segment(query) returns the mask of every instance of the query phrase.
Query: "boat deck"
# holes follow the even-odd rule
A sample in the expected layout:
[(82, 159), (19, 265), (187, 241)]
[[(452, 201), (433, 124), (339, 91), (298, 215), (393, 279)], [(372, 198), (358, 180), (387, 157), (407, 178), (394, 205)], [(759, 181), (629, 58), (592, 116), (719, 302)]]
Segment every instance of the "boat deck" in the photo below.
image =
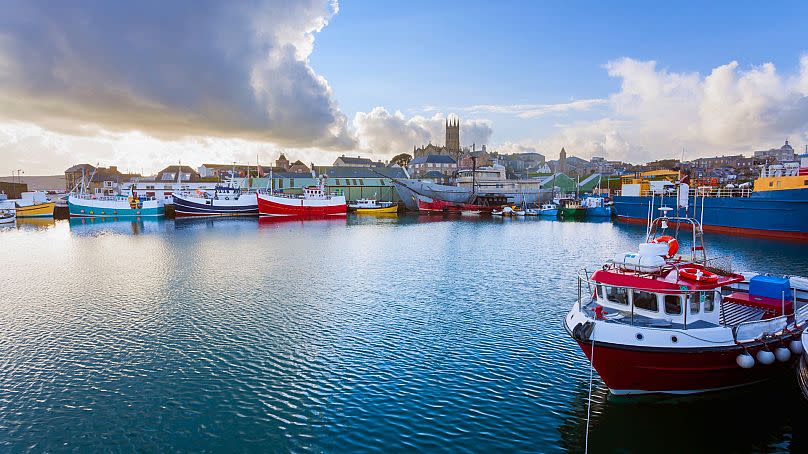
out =
[[(762, 320), (766, 314), (764, 310), (725, 301), (720, 306), (720, 325), (701, 320), (697, 320), (691, 323), (687, 323), (687, 329), (697, 329), (712, 328), (720, 326), (735, 326), (744, 322)], [(685, 329), (684, 324), (675, 322), (664, 318), (650, 317), (636, 313), (632, 315), (630, 311), (621, 311), (610, 307), (604, 310), (604, 315), (607, 322), (635, 326), (650, 328)], [(599, 304), (593, 299), (582, 307), (587, 317), (595, 318), (595, 308)]]

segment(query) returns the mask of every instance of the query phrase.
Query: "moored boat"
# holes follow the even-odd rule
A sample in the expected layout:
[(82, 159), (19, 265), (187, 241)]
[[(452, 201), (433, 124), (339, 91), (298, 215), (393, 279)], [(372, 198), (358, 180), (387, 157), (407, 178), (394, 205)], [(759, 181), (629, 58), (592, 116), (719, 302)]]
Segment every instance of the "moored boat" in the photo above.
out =
[[(668, 217), (666, 209), (662, 215), (650, 222), (646, 238), (636, 253), (619, 254), (600, 270), (578, 277), (579, 297), (565, 318), (565, 327), (613, 394), (669, 393), (680, 394), (705, 392), (756, 383), (790, 370), (794, 359), (803, 352), (800, 336), (808, 322), (808, 286), (804, 278), (781, 276), (733, 273), (721, 260), (707, 260), (700, 223), (693, 218)], [(685, 231), (690, 237), (689, 257), (678, 255), (679, 237), (666, 234), (669, 228), (675, 236)], [(690, 230), (678, 229), (682, 224), (690, 224)]]
[(548, 217), (558, 217), (558, 205), (554, 203), (548, 203), (541, 205), (539, 212), (539, 216)]
[(612, 216), (612, 210), (611, 203), (606, 198), (598, 196), (591, 196), (583, 199), (582, 205), (585, 209), (585, 213), (586, 217), (609, 218)]
[(212, 196), (203, 190), (195, 193), (173, 193), (173, 199), (175, 214), (178, 217), (205, 216), (258, 216), (258, 205), (256, 193), (245, 192), (238, 188), (230, 186), (217, 186)]
[(305, 187), (302, 195), (293, 195), (258, 192), (257, 198), (259, 213), (262, 216), (316, 217), (323, 216), (345, 216), (347, 212), (347, 206), (345, 196), (327, 193), (325, 189), (325, 179), (321, 178), (320, 185)]
[(582, 219), (586, 214), (586, 209), (581, 205), (580, 201), (573, 199), (560, 199), (559, 202), (558, 216), (564, 219)]
[(398, 209), (398, 205), (392, 202), (381, 202), (374, 199), (369, 199), (365, 198), (363, 199), (359, 199), (354, 203), (348, 205), (348, 209), (358, 214), (390, 214), (397, 213)]
[[(620, 193), (614, 197), (614, 211), (618, 221), (633, 223), (647, 223), (648, 206), (675, 206), (678, 197), (690, 199), (691, 211), (679, 213), (685, 216), (696, 216), (700, 221), (705, 231), (750, 236), (782, 238), (792, 240), (808, 240), (808, 192), (808, 157), (804, 157), (801, 164), (774, 165), (762, 168), (760, 175), (749, 188), (746, 183), (735, 187), (702, 186), (695, 188), (679, 184), (677, 190), (651, 187), (648, 182), (637, 179), (625, 178)], [(665, 182), (672, 188), (674, 182)]]
[(80, 193), (68, 195), (68, 206), (70, 217), (101, 217), (108, 218), (131, 217), (162, 217), (165, 213), (165, 207), (163, 201), (153, 197), (143, 197), (118, 195), (106, 196), (99, 196)]
[(16, 214), (14, 210), (4, 210), (0, 209), (0, 225), (13, 224), (16, 220)]

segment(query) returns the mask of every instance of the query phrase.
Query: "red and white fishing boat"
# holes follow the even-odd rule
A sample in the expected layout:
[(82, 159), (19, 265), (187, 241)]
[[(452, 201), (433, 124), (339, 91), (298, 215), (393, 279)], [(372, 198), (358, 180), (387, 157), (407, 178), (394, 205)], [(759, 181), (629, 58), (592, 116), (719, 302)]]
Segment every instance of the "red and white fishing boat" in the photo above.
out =
[(345, 196), (328, 193), (325, 188), (325, 181), (323, 177), (318, 186), (311, 186), (304, 188), (302, 195), (293, 195), (266, 193), (257, 193), (258, 212), (262, 216), (320, 217), (325, 216), (346, 216), (348, 211)]
[[(663, 215), (649, 222), (646, 238), (636, 253), (619, 254), (597, 271), (578, 275), (579, 298), (565, 318), (565, 328), (576, 341), (613, 394), (668, 393), (695, 393), (728, 388), (759, 382), (788, 369), (804, 350), (800, 337), (808, 322), (808, 278), (731, 272), (723, 259), (707, 260), (700, 221), (689, 218), (667, 217), (668, 208), (661, 208)], [(688, 259), (678, 254), (680, 231), (690, 241)]]

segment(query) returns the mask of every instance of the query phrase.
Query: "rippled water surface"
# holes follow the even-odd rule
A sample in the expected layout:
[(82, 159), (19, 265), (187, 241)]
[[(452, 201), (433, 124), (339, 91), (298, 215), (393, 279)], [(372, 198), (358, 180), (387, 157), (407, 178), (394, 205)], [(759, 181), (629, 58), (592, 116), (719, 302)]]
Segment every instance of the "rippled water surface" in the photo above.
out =
[[(404, 217), (292, 222), (223, 219), (183, 222), (39, 222), (0, 230), (0, 451), (304, 451), (491, 451), (576, 452), (584, 450), (589, 369), (585, 358), (560, 325), (576, 294), (576, 269), (594, 269), (617, 252), (635, 250), (644, 229), (607, 223), (566, 223), (543, 220), (455, 220), (408, 216)], [(806, 448), (808, 408), (791, 376), (761, 386), (723, 394), (684, 398), (614, 398), (596, 378), (589, 443), (591, 452), (800, 451)], [(803, 244), (707, 235), (711, 255), (732, 255), (734, 268), (808, 275), (808, 247)]]

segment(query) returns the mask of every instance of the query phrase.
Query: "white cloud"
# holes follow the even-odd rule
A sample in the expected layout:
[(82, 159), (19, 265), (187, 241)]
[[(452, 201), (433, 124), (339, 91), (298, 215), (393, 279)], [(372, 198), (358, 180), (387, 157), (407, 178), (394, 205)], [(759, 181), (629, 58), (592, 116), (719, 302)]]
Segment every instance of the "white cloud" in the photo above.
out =
[(90, 134), (100, 131), (140, 131), (161, 138), (200, 136), (239, 137), (299, 147), (342, 149), (354, 147), (354, 139), (347, 129), (347, 121), (334, 100), (329, 83), (308, 64), (316, 35), (338, 11), (337, 2), (325, 0), (256, 0), (235, 4), (204, 0), (189, 4), (94, 2), (79, 0), (63, 4), (30, 0), (12, 0), (3, 10), (5, 28), (0, 36), (0, 120), (30, 122), (50, 130), (75, 134)]
[[(361, 149), (371, 152), (376, 156), (389, 156), (400, 153), (411, 153), (414, 146), (425, 145), (430, 142), (437, 145), (444, 145), (445, 139), (445, 122), (447, 117), (441, 113), (435, 113), (431, 118), (418, 115), (407, 118), (402, 112), (398, 111), (391, 113), (382, 107), (375, 107), (369, 112), (358, 112), (353, 119), (353, 124)], [(477, 119), (461, 119), (460, 130), (461, 146), (481, 145), (489, 142), (492, 132), (490, 121)], [(451, 114), (450, 118), (457, 118), (457, 115)]]
[(607, 117), (594, 121), (557, 125), (555, 133), (534, 143), (549, 148), (554, 155), (564, 145), (568, 153), (584, 157), (599, 155), (612, 159), (642, 162), (669, 157), (679, 157), (683, 148), (687, 150), (686, 159), (702, 156), (730, 153), (750, 153), (757, 149), (779, 146), (788, 137), (794, 142), (808, 138), (808, 57), (802, 56), (800, 74), (789, 78), (778, 74), (774, 65), (769, 63), (743, 70), (735, 61), (713, 68), (706, 77), (696, 73), (679, 73), (657, 68), (656, 62), (625, 58), (609, 62), (606, 66), (609, 75), (621, 79), (621, 90), (609, 96)]
[(554, 113), (560, 113), (574, 111), (587, 111), (599, 106), (605, 105), (608, 101), (605, 99), (586, 99), (582, 100), (576, 100), (565, 103), (547, 104), (527, 104), (505, 105), (475, 105), (463, 108), (459, 110), (475, 113), (486, 113), (507, 114), (514, 115), (520, 118), (527, 119), (534, 118)]

